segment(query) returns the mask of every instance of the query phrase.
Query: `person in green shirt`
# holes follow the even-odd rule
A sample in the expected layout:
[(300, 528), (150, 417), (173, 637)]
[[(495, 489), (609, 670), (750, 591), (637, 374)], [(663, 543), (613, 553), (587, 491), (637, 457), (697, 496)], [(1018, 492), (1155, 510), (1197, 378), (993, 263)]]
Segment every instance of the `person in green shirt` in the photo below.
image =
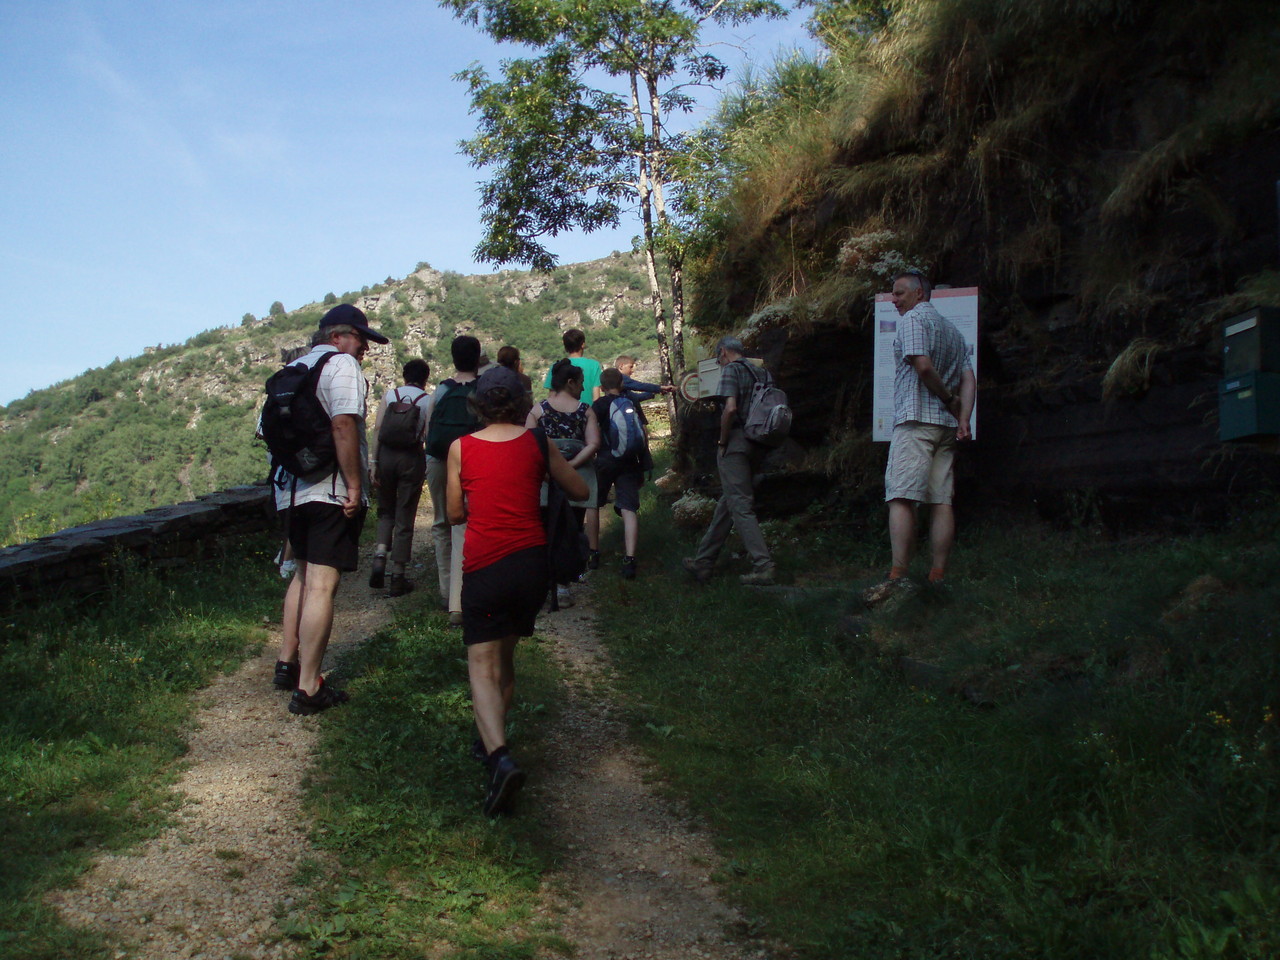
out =
[[(585, 334), (579, 329), (571, 329), (563, 332), (562, 339), (567, 357), (573, 365), (584, 371), (584, 393), (589, 391), (592, 400), (598, 399), (602, 394), (600, 383), (601, 365), (598, 361), (583, 356), (585, 344)], [(548, 370), (543, 386), (550, 391), (551, 385), (551, 371)]]

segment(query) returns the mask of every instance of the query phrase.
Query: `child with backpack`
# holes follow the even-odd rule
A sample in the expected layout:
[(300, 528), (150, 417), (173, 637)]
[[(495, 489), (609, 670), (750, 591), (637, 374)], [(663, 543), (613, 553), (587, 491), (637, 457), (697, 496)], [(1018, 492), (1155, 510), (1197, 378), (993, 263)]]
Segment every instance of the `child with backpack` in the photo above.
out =
[(597, 505), (602, 509), (607, 505), (610, 489), (617, 487), (615, 511), (621, 516), (623, 525), (624, 553), (620, 571), (623, 579), (634, 579), (638, 538), (639, 491), (644, 482), (644, 473), (653, 468), (646, 434), (637, 404), (624, 393), (624, 377), (617, 368), (608, 368), (601, 373), (602, 396), (592, 404), (604, 440), (596, 456), (597, 486)]

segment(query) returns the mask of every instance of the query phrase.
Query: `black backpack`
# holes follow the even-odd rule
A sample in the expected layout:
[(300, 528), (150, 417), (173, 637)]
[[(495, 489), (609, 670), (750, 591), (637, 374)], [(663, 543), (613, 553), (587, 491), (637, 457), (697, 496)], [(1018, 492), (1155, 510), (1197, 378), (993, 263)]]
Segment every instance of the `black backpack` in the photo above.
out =
[(573, 582), (586, 571), (589, 548), (585, 533), (581, 530), (568, 497), (550, 475), (549, 466), (548, 440), (542, 428), (534, 428), (533, 432), (542, 452), (547, 470), (547, 502), (544, 523), (549, 561), (552, 611), (559, 610), (555, 585)]
[(439, 460), (444, 460), (447, 456), (450, 445), (460, 437), (472, 433), (480, 427), (479, 421), (471, 411), (468, 400), (476, 392), (477, 380), (460, 383), (449, 379), (447, 387), (434, 406), (428, 430), (425, 453)]
[(270, 452), (273, 476), (281, 469), (303, 482), (313, 482), (324, 478), (336, 469), (337, 459), (330, 418), (316, 394), (316, 389), (323, 367), (337, 352), (325, 351), (312, 367), (300, 362), (284, 366), (266, 381), (266, 397), (261, 416), (261, 434)]
[(378, 437), (379, 444), (390, 447), (410, 450), (419, 448), (421, 443), (420, 437), (421, 409), (417, 402), (427, 395), (422, 393), (412, 401), (401, 400), (398, 387), (394, 392), (395, 400), (387, 405), (384, 411)]

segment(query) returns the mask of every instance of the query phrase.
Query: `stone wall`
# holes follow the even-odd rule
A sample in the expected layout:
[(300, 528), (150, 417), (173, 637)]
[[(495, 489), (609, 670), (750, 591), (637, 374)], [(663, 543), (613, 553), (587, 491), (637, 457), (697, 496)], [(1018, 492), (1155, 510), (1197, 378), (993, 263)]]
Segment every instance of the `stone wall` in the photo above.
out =
[(220, 539), (272, 529), (276, 522), (271, 486), (263, 485), (237, 487), (200, 497), (195, 501), (154, 508), (140, 515), (118, 517), (90, 523), (0, 550), (0, 605), (22, 604), (55, 595), (62, 599), (86, 596), (105, 588), (112, 565), (124, 558), (136, 558), (154, 568), (166, 569), (191, 564)]

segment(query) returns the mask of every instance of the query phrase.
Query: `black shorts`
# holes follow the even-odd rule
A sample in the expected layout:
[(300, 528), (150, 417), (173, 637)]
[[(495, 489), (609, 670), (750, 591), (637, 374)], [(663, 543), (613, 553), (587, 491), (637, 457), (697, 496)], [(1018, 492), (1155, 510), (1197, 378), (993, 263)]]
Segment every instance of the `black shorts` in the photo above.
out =
[(607, 505), (610, 488), (617, 486), (616, 505), (618, 510), (639, 511), (639, 491), (644, 482), (643, 471), (637, 463), (622, 463), (614, 458), (597, 458), (597, 486), (598, 492), (597, 505), (602, 508)]
[(546, 598), (549, 586), (549, 570), (546, 546), (536, 546), (514, 552), (479, 570), (464, 573), (461, 598), (464, 643), (468, 645), (516, 636), (527, 637), (533, 634), (536, 617)]
[(359, 540), (365, 519), (366, 508), (362, 507), (354, 517), (347, 518), (340, 506), (321, 502), (310, 502), (292, 507), (288, 514), (288, 538), (297, 560), (335, 568), (345, 572), (354, 571), (358, 568)]

